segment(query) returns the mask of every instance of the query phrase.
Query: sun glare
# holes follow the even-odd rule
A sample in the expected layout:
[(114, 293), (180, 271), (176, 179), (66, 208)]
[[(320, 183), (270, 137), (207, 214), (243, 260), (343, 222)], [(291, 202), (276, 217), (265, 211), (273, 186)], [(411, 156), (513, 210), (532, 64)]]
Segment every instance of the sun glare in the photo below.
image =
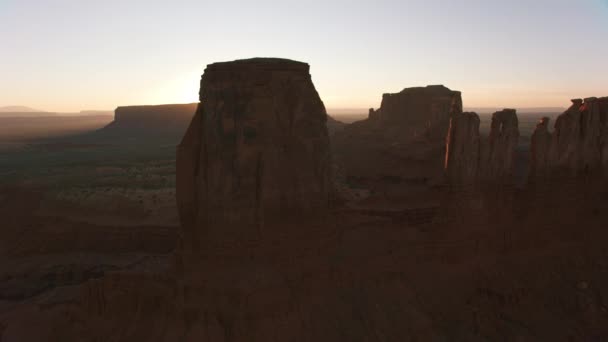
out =
[(185, 73), (179, 76), (169, 80), (157, 86), (149, 97), (149, 103), (159, 104), (164, 103), (191, 103), (199, 101), (200, 71)]

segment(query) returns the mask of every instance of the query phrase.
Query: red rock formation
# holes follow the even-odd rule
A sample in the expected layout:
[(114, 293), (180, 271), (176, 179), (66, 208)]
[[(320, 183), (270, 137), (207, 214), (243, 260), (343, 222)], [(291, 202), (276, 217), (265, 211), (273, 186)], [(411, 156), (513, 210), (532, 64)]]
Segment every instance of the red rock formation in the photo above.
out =
[(332, 149), (347, 178), (355, 187), (369, 189), (380, 201), (384, 198), (410, 196), (417, 191), (426, 191), (442, 181), (445, 156), (445, 140), (451, 114), (462, 112), (462, 101), (460, 92), (451, 90), (443, 86), (419, 87), (407, 88), (397, 93), (383, 95), (381, 107), (376, 110), (370, 109), (368, 119), (352, 123), (332, 138)]
[(190, 242), (192, 250), (198, 250), (204, 240), (220, 244), (258, 238), (263, 226), (286, 219), (291, 220), (321, 214), (328, 209), (330, 189), (330, 157), (325, 108), (311, 80), (308, 64), (282, 59), (249, 59), (208, 65), (202, 78), (200, 96), (201, 104), (193, 121), (178, 149), (177, 174), (177, 195), (182, 221), (184, 240)]
[(470, 185), (482, 183), (487, 184), (510, 184), (513, 180), (513, 172), (515, 165), (515, 151), (519, 135), (517, 115), (514, 109), (506, 109), (493, 114), (490, 134), (486, 139), (480, 139), (479, 128), (479, 116), (475, 113), (465, 113), (452, 115), (447, 141), (445, 167), (447, 177), (452, 184), (465, 185)]
[(530, 147), (531, 151), (529, 174), (529, 181), (535, 181), (546, 177), (548, 162), (549, 152), (551, 144), (551, 134), (548, 129), (550, 119), (544, 116), (537, 125), (531, 139), (531, 143)]
[[(57, 288), (20, 305), (0, 300), (0, 336), (2, 340), (87, 341), (312, 341), (559, 340), (566, 336), (573, 340), (592, 340), (608, 336), (605, 301), (608, 278), (606, 263), (606, 203), (605, 192), (573, 209), (561, 204), (531, 216), (525, 201), (512, 201), (513, 207), (499, 206), (506, 215), (497, 215), (492, 206), (484, 219), (436, 222), (433, 210), (387, 211), (380, 217), (347, 210), (332, 211), (329, 219), (324, 218), (329, 194), (328, 147), (324, 109), (309, 76), (307, 64), (270, 58), (211, 64), (202, 79), (200, 107), (178, 149), (178, 201), (182, 222), (182, 272), (160, 270), (153, 261), (128, 272), (114, 273), (76, 287), (82, 292), (76, 297), (73, 288)], [(513, 110), (495, 113), (490, 138), (484, 142), (479, 137), (479, 118), (473, 113), (460, 113), (457, 98), (453, 97), (445, 167), (455, 181), (504, 180), (510, 176), (512, 150), (517, 140), (517, 121)], [(401, 151), (418, 162), (438, 155), (440, 149), (416, 150), (434, 141), (432, 133), (401, 137), (389, 136), (395, 144), (379, 151)], [(400, 166), (420, 165), (413, 161), (392, 156)], [(382, 118), (380, 111), (376, 127), (390, 128)], [(587, 218), (584, 235), (580, 230), (580, 217)]]
[[(538, 175), (562, 178), (604, 174), (608, 174), (608, 97), (600, 98), (591, 97), (584, 100), (578, 99), (572, 100), (572, 106), (557, 118), (553, 134), (549, 134), (551, 142), (547, 143), (548, 135), (546, 125), (537, 126), (532, 143), (531, 180)], [(546, 156), (541, 151), (549, 150)]]
[(493, 183), (494, 182), (508, 183), (513, 181), (513, 175), (515, 164), (515, 152), (517, 145), (519, 136), (518, 121), (515, 109), (505, 109), (493, 114), (490, 133), (488, 139), (482, 145), (480, 167), (481, 165), (480, 175), (482, 180)]
[(579, 162), (578, 160), (579, 140), (581, 130), (580, 125), (581, 117), (580, 109), (583, 103), (582, 99), (572, 100), (572, 106), (565, 112), (557, 118), (555, 125), (555, 131), (552, 138), (549, 157), (549, 164), (554, 173), (559, 169), (559, 172), (576, 173)]
[(467, 184), (473, 183), (477, 181), (478, 177), (480, 157), (480, 138), (479, 127), (480, 121), (479, 117), (476, 113), (467, 112), (463, 113), (456, 113), (451, 117), (446, 144), (446, 154), (445, 167), (447, 175), (452, 183)]
[(374, 112), (370, 111), (370, 116), (375, 116), (380, 120), (387, 124), (398, 125), (416, 134), (432, 134), (435, 136), (439, 135), (440, 139), (444, 139), (452, 112), (462, 112), (462, 102), (459, 91), (453, 91), (442, 85), (431, 85), (426, 87), (420, 87), (406, 88), (400, 92), (392, 94), (388, 93), (383, 94), (381, 107)]

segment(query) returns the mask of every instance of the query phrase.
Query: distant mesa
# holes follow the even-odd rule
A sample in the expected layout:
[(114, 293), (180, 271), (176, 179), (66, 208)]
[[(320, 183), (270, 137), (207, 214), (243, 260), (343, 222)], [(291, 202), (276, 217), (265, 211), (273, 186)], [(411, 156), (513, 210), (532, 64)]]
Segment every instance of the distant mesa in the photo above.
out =
[[(518, 113), (522, 115), (531, 114), (554, 113), (559, 113), (563, 112), (566, 108), (562, 107), (518, 107), (516, 109)], [(498, 111), (502, 110), (502, 108), (490, 107), (467, 107), (465, 106), (464, 110), (468, 112), (475, 112), (481, 115), (486, 114), (491, 114)]]
[(35, 117), (41, 117), (56, 116), (57, 114), (55, 113), (42, 111), (28, 107), (24, 106), (6, 106), (4, 107), (0, 107), (0, 117), (20, 117), (24, 118)]
[(455, 106), (461, 109), (463, 104), (460, 98), (461, 94), (457, 91), (453, 91), (442, 85), (431, 85), (424, 87), (419, 87), (405, 88), (401, 92), (392, 94), (390, 93), (383, 94), (382, 99), (381, 107), (377, 110), (370, 109), (370, 119), (406, 124), (424, 128), (447, 123), (449, 121), (451, 109)]
[(197, 102), (189, 104), (146, 105), (144, 106), (128, 106), (118, 107), (115, 111), (114, 121), (95, 133), (99, 137), (105, 137), (135, 139), (154, 139), (162, 137), (172, 139), (177, 143), (186, 130), (198, 106)]
[(83, 110), (79, 112), (78, 111), (77, 115), (81, 115), (96, 116), (114, 115), (114, 112), (110, 110)]
[(101, 110), (85, 110), (78, 112), (52, 112), (44, 111), (24, 106), (7, 106), (3, 107), (0, 107), (0, 117), (28, 118), (49, 117), (65, 117), (88, 116), (102, 116), (113, 115), (113, 111)]
[(39, 113), (43, 112), (43, 111), (24, 106), (3, 106), (5, 107), (0, 107), (0, 112), (2, 113), (7, 112), (16, 113), (20, 113), (35, 112)]

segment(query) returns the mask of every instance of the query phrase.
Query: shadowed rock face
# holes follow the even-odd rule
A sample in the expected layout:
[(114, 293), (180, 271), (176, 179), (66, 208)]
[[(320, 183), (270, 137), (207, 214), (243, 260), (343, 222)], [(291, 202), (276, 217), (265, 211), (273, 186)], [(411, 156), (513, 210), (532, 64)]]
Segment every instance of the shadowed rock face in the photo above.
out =
[(557, 118), (553, 134), (548, 132), (548, 122), (539, 124), (535, 130), (531, 146), (532, 156), (530, 173), (534, 176), (531, 180), (549, 177), (574, 177), (587, 175), (608, 174), (608, 97), (600, 98), (591, 97), (584, 100), (578, 99), (572, 100), (572, 106)]
[(446, 153), (445, 168), (448, 179), (452, 184), (469, 185), (478, 183), (495, 184), (507, 184), (513, 182), (513, 172), (515, 165), (515, 152), (519, 135), (517, 114), (514, 109), (506, 109), (493, 114), (490, 135), (486, 138), (480, 138), (479, 129), (479, 116), (475, 113), (464, 113), (454, 114), (451, 119), (446, 144)]
[(198, 104), (193, 103), (191, 104), (176, 104), (160, 105), (138, 106), (125, 106), (116, 108), (115, 113), (115, 123), (121, 125), (139, 125), (144, 126), (147, 124), (163, 124), (180, 123), (191, 119)]
[(345, 177), (353, 187), (369, 190), (373, 197), (380, 200), (413, 196), (412, 201), (416, 197), (413, 193), (430, 190), (443, 180), (443, 166), (445, 159), (445, 140), (451, 116), (462, 113), (462, 101), (460, 92), (451, 90), (443, 86), (419, 87), (407, 88), (397, 93), (383, 95), (381, 107), (375, 110), (370, 108), (368, 119), (352, 123), (332, 138), (332, 148), (338, 164), (344, 171)]
[(192, 123), (178, 148), (177, 165), (177, 197), (183, 229), (183, 237), (195, 250), (207, 239), (218, 243), (229, 240), (254, 239), (265, 225), (287, 219), (294, 220), (310, 215), (321, 215), (328, 207), (330, 188), (330, 155), (325, 108), (311, 80), (308, 64), (282, 59), (250, 59), (211, 64), (207, 67), (201, 81), (200, 104)]
[(581, 109), (583, 105), (583, 100), (579, 99), (573, 100), (570, 108), (556, 119), (555, 130), (551, 144), (549, 159), (549, 164), (551, 169), (561, 169), (564, 171), (575, 173), (579, 165), (579, 154), (581, 135)]
[(548, 129), (550, 119), (544, 116), (538, 123), (531, 138), (531, 143), (530, 147), (531, 151), (529, 180), (534, 181), (545, 176), (547, 170), (549, 151), (551, 144), (551, 140), (552, 136)]
[(482, 145), (481, 162), (481, 176), (486, 181), (492, 182), (499, 181), (504, 183), (512, 181), (515, 157), (515, 150), (517, 146), (519, 136), (518, 121), (517, 115), (515, 109), (505, 109), (493, 114), (490, 133), (487, 142)]
[(462, 100), (458, 91), (453, 91), (442, 85), (431, 85), (424, 87), (420, 87), (406, 88), (400, 92), (391, 94), (389, 93), (383, 94), (381, 106), (377, 111), (370, 110), (370, 118), (386, 122), (388, 124), (397, 124), (401, 125), (408, 130), (416, 130), (420, 133), (425, 132), (428, 134), (433, 133), (433, 136), (438, 136), (442, 140), (445, 136), (451, 115), (454, 111), (454, 107), (459, 108), (456, 112), (462, 112)]
[(445, 167), (448, 177), (452, 182), (466, 184), (471, 183), (476, 181), (478, 176), (480, 148), (480, 136), (479, 129), (480, 121), (479, 117), (476, 113), (468, 112), (463, 113), (455, 113), (450, 120), (450, 126), (448, 130)]
[(379, 116), (382, 120), (397, 121), (401, 120), (410, 121), (430, 121), (435, 117), (445, 119), (450, 119), (444, 115), (450, 110), (452, 103), (452, 96), (461, 94), (442, 85), (430, 85), (425, 87), (416, 87), (406, 88), (398, 93), (387, 93), (383, 94), (381, 106), (378, 110)]
[(197, 108), (196, 102), (191, 104), (176, 104), (160, 105), (138, 106), (126, 106), (116, 108), (114, 121), (107, 126), (104, 130), (109, 131), (128, 131), (135, 136), (140, 133), (147, 132), (158, 134), (176, 131), (174, 132), (182, 135), (192, 118)]

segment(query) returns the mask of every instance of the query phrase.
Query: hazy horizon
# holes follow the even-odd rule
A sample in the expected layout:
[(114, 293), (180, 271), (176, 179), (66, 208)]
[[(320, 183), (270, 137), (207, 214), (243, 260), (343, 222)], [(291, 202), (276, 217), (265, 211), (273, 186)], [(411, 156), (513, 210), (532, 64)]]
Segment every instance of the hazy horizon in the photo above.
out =
[(608, 79), (597, 75), (608, 75), (608, 45), (602, 43), (608, 33), (608, 0), (559, 1), (487, 1), (475, 0), (449, 3), (434, 1), (388, 1), (360, 3), (271, 1), (222, 3), (214, 2), (106, 1), (102, 3), (87, 1), (24, 1), (0, 0), (0, 39), (3, 43), (0, 67), (3, 80), (0, 90), (0, 106), (22, 105), (53, 112), (76, 112), (82, 110), (109, 110), (118, 106), (197, 102), (200, 76), (206, 65), (214, 62), (261, 56), (273, 56), (303, 61), (310, 64), (312, 78), (327, 108), (378, 108), (383, 93), (397, 92), (406, 87), (440, 84), (462, 92), (465, 107), (567, 107), (571, 98), (607, 95)]
[[(41, 113), (64, 114), (75, 114), (82, 113), (86, 115), (110, 112), (114, 112), (116, 108), (112, 109), (84, 109), (68, 112), (47, 111), (47, 110), (20, 105), (16, 105), (14, 106), (0, 106), (0, 114), (8, 113), (15, 114)], [(362, 107), (356, 108), (326, 107), (327, 112), (333, 116), (343, 116), (362, 115), (367, 116), (369, 108), (364, 108)], [(519, 114), (557, 112), (566, 110), (566, 107), (524, 107), (522, 108), (516, 108), (519, 112)], [(489, 113), (501, 110), (504, 108), (498, 107), (464, 107), (463, 110), (477, 112), (481, 114)], [(168, 104), (143, 104), (141, 105), (125, 105), (128, 106), (145, 106), (166, 105)], [(191, 104), (189, 103), (167, 103), (173, 105)]]

